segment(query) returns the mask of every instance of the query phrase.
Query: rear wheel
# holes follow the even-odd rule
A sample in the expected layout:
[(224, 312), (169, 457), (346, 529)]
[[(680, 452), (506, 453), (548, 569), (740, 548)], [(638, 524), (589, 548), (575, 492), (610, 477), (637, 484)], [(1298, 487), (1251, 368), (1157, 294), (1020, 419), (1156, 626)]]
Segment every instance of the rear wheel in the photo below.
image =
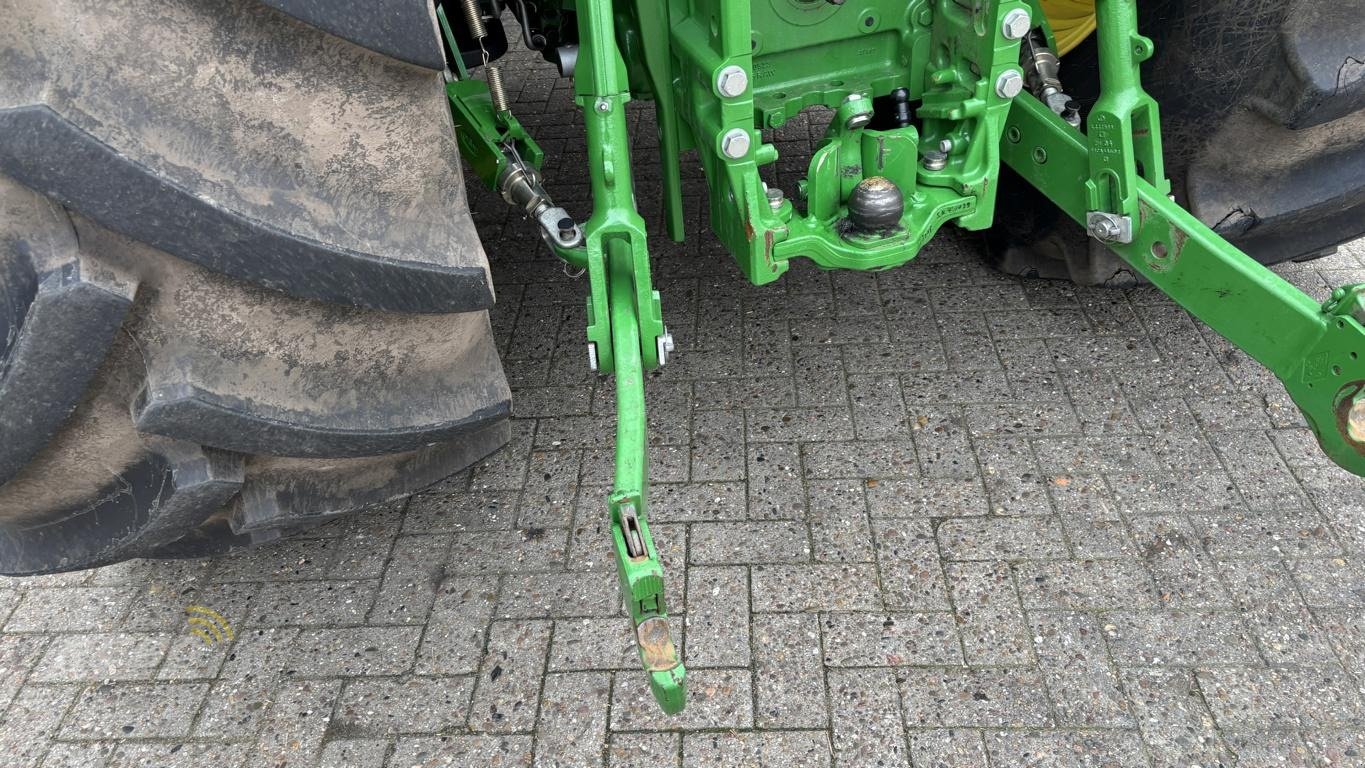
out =
[(328, 4), (329, 33), (254, 1), (122, 0), (103, 2), (0, 0), (0, 263), (0, 572), (13, 574), (84, 568), (130, 557), (202, 555), (243, 545), (418, 490), (493, 452), (507, 440), (510, 397), (486, 316), (493, 297), (487, 264), (468, 212), (439, 71), (441, 55), (430, 4), (423, 0)]
[[(1145, 0), (1139, 4), (1140, 30), (1156, 42), (1156, 56), (1143, 67), (1144, 85), (1161, 106), (1166, 166), (1177, 200), (1215, 230), (1264, 264), (1322, 256), (1365, 232), (1365, 64), (1358, 30), (1362, 4), (1314, 0), (1246, 2), (1242, 0)], [(1117, 256), (1094, 241), (1012, 171), (1004, 169), (996, 228), (988, 236), (989, 259), (1000, 269), (1013, 274), (1069, 279), (1085, 284), (1132, 284), (1137, 278)], [(1062, 76), (1068, 91), (1088, 108), (1099, 93), (1096, 47), (1093, 36), (1064, 57)], [(1053, 9), (1079, 5), (1072, 0), (1044, 0)]]

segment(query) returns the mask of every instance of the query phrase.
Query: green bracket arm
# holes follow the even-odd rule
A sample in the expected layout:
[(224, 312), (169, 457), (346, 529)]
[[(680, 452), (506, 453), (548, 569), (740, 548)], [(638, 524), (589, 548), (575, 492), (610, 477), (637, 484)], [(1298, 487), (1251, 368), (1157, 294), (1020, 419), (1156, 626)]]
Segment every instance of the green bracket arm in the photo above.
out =
[(1365, 285), (1339, 288), (1321, 305), (1243, 253), (1174, 202), (1162, 165), (1158, 106), (1141, 87), (1140, 64), (1153, 54), (1152, 41), (1138, 34), (1134, 0), (1096, 0), (1102, 94), (1090, 116), (1086, 136), (1073, 129), (1033, 96), (1018, 97), (1009, 117), (1001, 158), (1068, 214), (1098, 236), (1148, 280), (1221, 335), (1276, 374), (1303, 413), (1325, 453), (1340, 466), (1357, 475), (1365, 475), (1365, 295)]
[[(1163, 292), (1278, 376), (1314, 431), (1326, 455), (1353, 474), (1365, 475), (1365, 329), (1361, 324), (1363, 286), (1340, 287), (1323, 306), (1233, 246), (1143, 178), (1134, 183), (1136, 214), (1133, 243), (1110, 243), (1111, 248)], [(1086, 185), (1091, 173), (1091, 142), (1032, 96), (1019, 96), (1008, 120), (1002, 158), (1075, 220), (1083, 224), (1090, 209)]]
[[(544, 151), (510, 112), (496, 112), (488, 84), (469, 75), (460, 58), (456, 55), (457, 75), (445, 84), (457, 140), (462, 156), (486, 186), (495, 189), (498, 177), (509, 162), (508, 148), (538, 170), (543, 165)], [(451, 50), (458, 50), (458, 45), (443, 8), (437, 8), (437, 18)]]
[(579, 6), (580, 60), (576, 80), (577, 100), (584, 113), (594, 211), (585, 227), (585, 247), (590, 289), (587, 305), (589, 345), (599, 373), (615, 373), (617, 412), (615, 485), (607, 502), (622, 594), (634, 624), (639, 657), (650, 678), (651, 690), (665, 713), (677, 713), (685, 706), (685, 669), (672, 642), (665, 600), (663, 569), (647, 523), (648, 486), (647, 431), (644, 386), (644, 371), (662, 366), (672, 343), (662, 323), (659, 293), (652, 288), (644, 222), (635, 206), (625, 108), (629, 95), (624, 63), (615, 38), (612, 3), (600, 0)]

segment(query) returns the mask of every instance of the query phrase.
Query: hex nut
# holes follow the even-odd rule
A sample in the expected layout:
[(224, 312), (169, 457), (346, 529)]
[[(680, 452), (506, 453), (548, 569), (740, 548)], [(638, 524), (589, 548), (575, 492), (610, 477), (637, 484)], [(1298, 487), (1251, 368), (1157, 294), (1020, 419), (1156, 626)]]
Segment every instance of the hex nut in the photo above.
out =
[(748, 89), (748, 74), (742, 67), (735, 65), (723, 67), (717, 78), (717, 88), (721, 95), (728, 98), (734, 98), (743, 95)]
[(724, 134), (721, 145), (722, 153), (727, 157), (733, 159), (740, 159), (746, 157), (749, 153), (751, 141), (748, 131), (736, 127)]
[(1019, 40), (1025, 37), (1032, 27), (1032, 20), (1029, 12), (1024, 9), (1015, 9), (1006, 14), (1002, 23), (1002, 35), (1009, 40)]
[(996, 93), (1000, 98), (1011, 100), (1018, 96), (1024, 90), (1025, 80), (1018, 70), (1011, 69), (1001, 74), (997, 80), (995, 86)]

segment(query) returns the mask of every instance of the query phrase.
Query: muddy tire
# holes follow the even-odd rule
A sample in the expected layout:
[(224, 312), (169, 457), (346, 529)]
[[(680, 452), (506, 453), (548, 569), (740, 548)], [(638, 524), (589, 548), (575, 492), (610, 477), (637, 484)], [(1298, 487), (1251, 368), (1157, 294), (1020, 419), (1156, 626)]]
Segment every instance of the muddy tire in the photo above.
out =
[[(1303, 260), (1333, 253), (1337, 245), (1365, 234), (1365, 55), (1359, 32), (1361, 3), (1312, 0), (1285, 2), (1230, 0), (1146, 0), (1139, 5), (1140, 29), (1156, 42), (1156, 56), (1143, 67), (1144, 84), (1161, 106), (1167, 173), (1178, 201), (1211, 227), (1264, 264)], [(1137, 278), (1122, 260), (1092, 239), (1013, 172), (1004, 169), (997, 225), (988, 235), (988, 260), (1007, 273), (1073, 280), (1088, 285), (1131, 285)], [(1068, 90), (1088, 109), (1100, 90), (1094, 37), (1064, 58), (1062, 76)]]
[[(0, 0), (0, 225), (0, 573), (25, 574), (84, 568), (132, 557), (199, 556), (278, 537), (288, 531), (414, 492), (475, 462), (507, 442), (510, 397), (487, 319), (493, 293), (487, 264), (469, 215), (440, 79), (441, 54), (430, 4), (422, 0), (340, 3), (173, 0)], [(330, 8), (327, 31), (306, 23), (314, 6)]]

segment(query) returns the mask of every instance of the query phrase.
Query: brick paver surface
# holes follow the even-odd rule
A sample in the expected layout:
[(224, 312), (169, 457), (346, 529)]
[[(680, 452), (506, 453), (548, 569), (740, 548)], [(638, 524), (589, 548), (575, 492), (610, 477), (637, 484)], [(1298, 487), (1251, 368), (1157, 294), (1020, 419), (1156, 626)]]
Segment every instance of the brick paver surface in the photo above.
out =
[[(586, 371), (583, 290), (492, 194), (472, 193), (499, 290), (493, 321), (517, 402), (512, 443), (494, 457), (420, 495), (246, 554), (205, 562), (132, 562), (90, 572), (3, 582), (0, 586), (0, 765), (405, 768), (412, 766), (933, 766), (1342, 766), (1365, 764), (1365, 485), (1322, 458), (1301, 418), (1274, 379), (1151, 288), (1115, 292), (1003, 277), (982, 265), (974, 238), (947, 231), (909, 266), (879, 274), (823, 273), (799, 264), (776, 286), (749, 287), (706, 229), (704, 184), (688, 165), (688, 242), (653, 239), (655, 274), (678, 349), (673, 364), (649, 378), (654, 524), (692, 684), (688, 712), (671, 720), (656, 712), (636, 663), (617, 595), (602, 499), (611, 475), (613, 386)], [(586, 214), (585, 153), (569, 88), (540, 66), (521, 88), (516, 109), (549, 151), (548, 185), (573, 212)], [(1279, 270), (1318, 299), (1334, 284), (1365, 281), (1365, 248), (1355, 244), (1334, 257)], [(656, 212), (659, 176), (649, 107), (633, 106), (641, 205)], [(211, 606), (231, 620), (236, 640), (208, 645), (185, 631), (185, 605)], [(820, 126), (797, 122), (777, 136), (788, 190)]]

